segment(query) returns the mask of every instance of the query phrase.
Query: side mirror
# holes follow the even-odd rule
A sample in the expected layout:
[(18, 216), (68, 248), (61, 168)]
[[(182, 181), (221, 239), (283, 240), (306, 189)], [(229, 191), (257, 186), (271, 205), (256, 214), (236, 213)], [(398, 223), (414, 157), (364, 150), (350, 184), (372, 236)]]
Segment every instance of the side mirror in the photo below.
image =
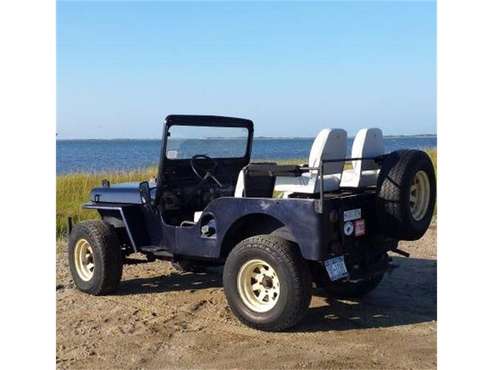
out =
[(144, 203), (147, 204), (151, 205), (151, 203), (152, 199), (151, 199), (149, 183), (146, 181), (139, 183), (139, 189), (141, 197)]

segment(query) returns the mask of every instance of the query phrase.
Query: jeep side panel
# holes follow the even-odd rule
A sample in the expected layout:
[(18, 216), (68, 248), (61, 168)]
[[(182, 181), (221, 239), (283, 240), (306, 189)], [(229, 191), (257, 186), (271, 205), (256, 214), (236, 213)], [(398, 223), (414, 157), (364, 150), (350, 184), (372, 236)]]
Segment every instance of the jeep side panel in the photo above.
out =
[[(344, 249), (366, 242), (367, 238), (378, 233), (372, 221), (372, 199), (374, 195), (366, 194), (354, 195), (325, 200), (324, 215), (319, 212), (319, 201), (314, 199), (241, 198), (223, 197), (213, 200), (204, 210), (198, 222), (178, 226), (166, 224), (158, 211), (146, 205), (88, 203), (84, 207), (97, 209), (103, 219), (115, 227), (126, 231), (129, 244), (136, 253), (145, 247), (146, 251), (155, 250), (165, 250), (175, 255), (209, 259), (222, 259), (241, 238), (259, 234), (275, 234), (298, 244), (302, 256), (308, 260), (325, 260), (331, 252), (344, 253)], [(361, 208), (363, 218), (369, 221), (367, 225), (367, 234), (360, 238), (355, 239), (354, 235), (346, 237), (342, 229), (344, 211), (353, 208)], [(331, 222), (329, 216), (334, 210), (337, 215), (337, 220)], [(333, 250), (336, 245), (340, 250)]]
[[(176, 247), (172, 253), (191, 256), (201, 256), (209, 258), (221, 258), (221, 249), (229, 232), (239, 231), (231, 228), (241, 220), (247, 217), (257, 218), (259, 222), (266, 222), (266, 216), (278, 222), (278, 226), (283, 228), (285, 232), (295, 239), (304, 258), (312, 260), (319, 260), (324, 258), (328, 252), (323, 231), (324, 228), (321, 215), (315, 211), (316, 200), (305, 199), (242, 198), (224, 197), (213, 200), (204, 211), (196, 225), (185, 227), (176, 227)], [(211, 237), (206, 236), (200, 229), (207, 225), (212, 217), (215, 222), (215, 234)], [(258, 225), (260, 230), (262, 225)]]
[[(160, 225), (150, 218), (148, 209), (144, 205), (108, 203), (97, 203), (91, 202), (82, 206), (87, 209), (93, 209), (97, 210), (103, 220), (114, 227), (119, 233), (123, 243), (127, 245), (135, 252), (139, 251), (141, 247), (152, 243), (152, 230), (161, 230)], [(150, 224), (155, 227), (145, 227)]]

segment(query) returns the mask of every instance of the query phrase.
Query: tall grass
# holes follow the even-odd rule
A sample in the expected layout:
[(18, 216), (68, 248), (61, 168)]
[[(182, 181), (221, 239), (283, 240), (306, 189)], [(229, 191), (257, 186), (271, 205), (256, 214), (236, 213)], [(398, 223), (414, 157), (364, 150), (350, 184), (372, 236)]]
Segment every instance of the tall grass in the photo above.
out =
[(73, 217), (75, 223), (84, 220), (97, 218), (97, 211), (82, 209), (81, 205), (89, 200), (90, 192), (92, 188), (100, 186), (103, 179), (108, 179), (111, 183), (138, 182), (148, 180), (155, 177), (157, 172), (157, 168), (152, 168), (128, 171), (114, 171), (91, 173), (77, 173), (57, 176), (56, 189), (56, 230), (57, 238), (64, 236), (67, 231), (67, 217)]
[[(97, 212), (93, 210), (86, 210), (81, 208), (82, 204), (88, 201), (91, 189), (95, 187), (100, 186), (103, 179), (108, 179), (111, 184), (129, 182), (138, 182), (148, 180), (155, 177), (157, 172), (157, 167), (152, 167), (141, 170), (123, 171), (113, 171), (93, 173), (77, 173), (57, 176), (56, 201), (56, 230), (57, 238), (65, 237), (67, 230), (67, 218), (72, 216), (75, 223), (84, 220), (97, 218)], [(299, 164), (307, 161), (304, 159), (287, 160), (279, 161), (277, 163), (288, 164)], [(426, 150), (430, 156), (436, 168), (437, 160), (437, 153), (435, 149)]]

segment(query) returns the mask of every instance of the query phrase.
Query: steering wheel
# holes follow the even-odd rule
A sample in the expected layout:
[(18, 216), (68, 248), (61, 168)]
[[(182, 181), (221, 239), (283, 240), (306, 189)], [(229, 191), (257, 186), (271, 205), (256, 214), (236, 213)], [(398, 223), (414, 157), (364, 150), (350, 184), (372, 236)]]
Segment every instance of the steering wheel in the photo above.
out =
[[(190, 161), (191, 168), (196, 176), (201, 180), (200, 184), (210, 178), (218, 184), (221, 188), (223, 185), (214, 175), (214, 174), (218, 166), (218, 162), (214, 159), (206, 155), (199, 154), (193, 156)], [(201, 175), (201, 170), (205, 174)], [(200, 158), (201, 162), (197, 162)]]

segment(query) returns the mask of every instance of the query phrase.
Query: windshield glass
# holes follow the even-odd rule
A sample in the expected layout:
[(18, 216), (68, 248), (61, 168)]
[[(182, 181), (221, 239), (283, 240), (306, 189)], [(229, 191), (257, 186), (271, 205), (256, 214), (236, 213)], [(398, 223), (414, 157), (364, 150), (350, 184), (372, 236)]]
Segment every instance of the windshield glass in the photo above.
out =
[(212, 158), (240, 158), (245, 156), (247, 150), (248, 136), (248, 132), (247, 128), (235, 127), (188, 126), (174, 125), (169, 128), (166, 149), (166, 157), (169, 159), (189, 159), (198, 154), (206, 155)]

